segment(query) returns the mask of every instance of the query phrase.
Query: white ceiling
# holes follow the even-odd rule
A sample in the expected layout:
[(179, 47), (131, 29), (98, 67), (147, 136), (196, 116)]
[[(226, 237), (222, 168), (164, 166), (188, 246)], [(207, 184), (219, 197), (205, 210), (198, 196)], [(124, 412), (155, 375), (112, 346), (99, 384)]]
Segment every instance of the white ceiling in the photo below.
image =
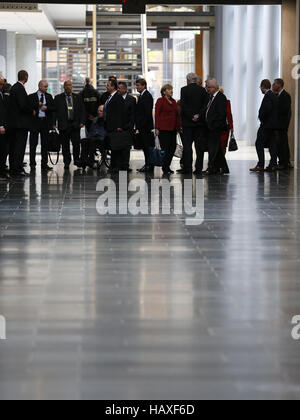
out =
[(54, 39), (57, 37), (55, 28), (59, 26), (85, 26), (86, 14), (86, 5), (63, 5), (49, 4), (45, 5), (39, 4), (39, 11), (34, 11), (30, 12), (0, 11), (0, 28), (5, 29), (12, 32), (16, 32), (20, 34), (27, 34), (36, 35), (38, 39)]

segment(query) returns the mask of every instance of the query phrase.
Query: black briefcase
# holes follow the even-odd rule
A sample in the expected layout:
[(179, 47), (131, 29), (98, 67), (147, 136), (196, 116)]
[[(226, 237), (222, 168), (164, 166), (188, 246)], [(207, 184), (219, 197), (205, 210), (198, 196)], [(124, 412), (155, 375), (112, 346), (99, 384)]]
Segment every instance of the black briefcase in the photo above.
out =
[(113, 151), (119, 151), (127, 149), (132, 147), (133, 143), (132, 136), (130, 132), (128, 131), (123, 131), (121, 132), (113, 132), (108, 134), (110, 145), (110, 149)]
[[(52, 165), (56, 166), (59, 160), (59, 156), (61, 148), (61, 143), (59, 133), (55, 130), (53, 130), (48, 133), (47, 143), (48, 145), (48, 151), (49, 159)], [(54, 161), (52, 159), (51, 153), (56, 153), (56, 163), (54, 163)]]
[(51, 153), (59, 153), (61, 149), (61, 146), (60, 137), (56, 130), (52, 131), (50, 131), (48, 135), (48, 152)]

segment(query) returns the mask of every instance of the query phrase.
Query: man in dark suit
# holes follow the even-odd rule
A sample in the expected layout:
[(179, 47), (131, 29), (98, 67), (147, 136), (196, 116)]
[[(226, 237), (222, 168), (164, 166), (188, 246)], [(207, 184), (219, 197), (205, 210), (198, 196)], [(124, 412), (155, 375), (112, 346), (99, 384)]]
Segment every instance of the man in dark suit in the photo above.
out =
[(66, 81), (64, 84), (64, 93), (57, 95), (54, 100), (56, 109), (55, 120), (57, 121), (60, 134), (64, 159), (65, 169), (69, 169), (71, 161), (70, 140), (72, 141), (74, 162), (75, 166), (80, 167), (80, 130), (85, 124), (85, 116), (84, 105), (80, 96), (74, 93), (73, 92), (73, 86), (71, 81)]
[[(256, 147), (259, 160), (257, 166), (249, 170), (252, 172), (275, 172), (277, 169), (277, 155), (276, 132), (279, 128), (279, 103), (278, 99), (272, 91), (271, 88), (271, 83), (268, 79), (261, 82), (261, 91), (264, 96), (259, 112), (259, 119), (261, 123), (257, 136)], [(268, 147), (271, 157), (270, 165), (265, 169), (265, 147)]]
[(81, 91), (80, 95), (84, 104), (85, 108), (86, 118), (85, 126), (88, 133), (90, 129), (93, 122), (94, 118), (96, 118), (98, 114), (98, 109), (100, 105), (100, 96), (97, 90), (92, 86), (90, 78), (86, 78), (85, 83), (86, 83), (84, 89)]
[(3, 88), (5, 84), (5, 79), (0, 78), (0, 180), (5, 180), (9, 179), (6, 168), (6, 164), (8, 153), (8, 149), (9, 145), (8, 140), (7, 113), (7, 101), (8, 97), (3, 94)]
[[(107, 84), (107, 92), (110, 94), (104, 106), (104, 116), (105, 128), (109, 137), (112, 133), (116, 132), (120, 132), (124, 131), (126, 123), (125, 101), (121, 95), (118, 91), (118, 84), (116, 80), (110, 80)], [(114, 173), (118, 172), (120, 170), (127, 170), (128, 168), (123, 167), (124, 162), (126, 159), (128, 153), (127, 146), (124, 149), (116, 151), (112, 149), (111, 166), (111, 172)]]
[(209, 94), (209, 101), (206, 107), (205, 117), (207, 126), (209, 159), (208, 170), (204, 173), (210, 175), (217, 174), (222, 168), (222, 173), (228, 174), (229, 170), (226, 159), (222, 150), (221, 143), (221, 137), (222, 133), (227, 126), (227, 99), (225, 95), (220, 92), (218, 82), (214, 79), (207, 81), (207, 90)]
[(153, 166), (150, 166), (149, 160), (150, 154), (149, 149), (155, 146), (155, 140), (152, 131), (154, 129), (153, 112), (154, 101), (152, 95), (147, 89), (147, 83), (145, 79), (138, 79), (136, 82), (136, 88), (139, 94), (136, 110), (135, 125), (140, 134), (145, 158), (145, 166), (138, 172), (144, 173), (149, 172), (153, 172), (154, 168)]
[(183, 139), (184, 153), (183, 160), (184, 168), (178, 171), (178, 173), (187, 174), (192, 174), (193, 158), (193, 154), (192, 149), (194, 141), (195, 142), (197, 157), (196, 169), (195, 174), (202, 174), (204, 156), (203, 137), (203, 133), (205, 122), (203, 117), (208, 100), (208, 95), (205, 89), (201, 86), (199, 86), (199, 79), (197, 75), (193, 73), (187, 74), (187, 85), (181, 91), (181, 115), (183, 131)]
[[(132, 136), (132, 143), (133, 141), (133, 137), (135, 121), (136, 107), (136, 98), (129, 94), (128, 93), (128, 86), (126, 82), (118, 82), (118, 91), (124, 99), (125, 103), (125, 125), (124, 127), (125, 131), (129, 131)], [(129, 169), (130, 163), (130, 148), (128, 147), (126, 153), (124, 150), (124, 161), (122, 165), (129, 173), (133, 171)]]
[(289, 128), (292, 116), (292, 100), (291, 96), (284, 88), (285, 83), (284, 83), (283, 79), (275, 79), (273, 86), (273, 91), (278, 98), (279, 104), (279, 119), (278, 142), (278, 151), (279, 163), (278, 170), (284, 170), (293, 169), (290, 161), (290, 151), (288, 135)]
[(53, 98), (50, 94), (47, 93), (48, 87), (48, 82), (44, 80), (39, 82), (39, 88), (37, 92), (28, 96), (32, 107), (36, 113), (32, 120), (32, 128), (30, 132), (30, 165), (32, 170), (34, 171), (36, 167), (36, 151), (38, 143), (39, 135), (41, 139), (41, 154), (42, 158), (41, 167), (42, 171), (50, 171), (53, 169), (48, 166), (48, 135), (50, 130), (54, 127), (55, 123), (54, 118), (55, 106)]
[[(106, 101), (107, 101), (110, 95), (111, 94), (107, 91), (103, 93), (100, 98), (100, 105), (105, 105)], [(113, 76), (110, 76), (108, 80), (109, 81), (116, 81), (117, 83), (117, 77)]]
[(36, 114), (32, 107), (25, 89), (25, 85), (28, 80), (28, 73), (23, 70), (18, 73), (18, 81), (11, 89), (9, 98), (8, 117), (8, 122), (11, 132), (9, 152), (10, 169), (12, 176), (26, 176), (28, 175), (24, 170), (23, 165), (26, 148), (28, 133), (31, 127), (32, 119)]

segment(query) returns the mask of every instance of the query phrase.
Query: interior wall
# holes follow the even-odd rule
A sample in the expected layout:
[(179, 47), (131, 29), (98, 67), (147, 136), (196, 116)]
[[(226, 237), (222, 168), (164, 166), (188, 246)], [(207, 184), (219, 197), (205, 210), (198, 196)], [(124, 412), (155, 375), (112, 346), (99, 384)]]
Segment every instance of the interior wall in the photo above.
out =
[(281, 76), (281, 6), (218, 6), (216, 10), (216, 57), (215, 61), (216, 69), (215, 73), (220, 83), (224, 87), (225, 93), (232, 103), (234, 121), (236, 137), (240, 140), (245, 140), (248, 145), (254, 145), (259, 124), (258, 117), (258, 112), (262, 99), (262, 95), (259, 88), (262, 79), (268, 79), (272, 81), (276, 78)]

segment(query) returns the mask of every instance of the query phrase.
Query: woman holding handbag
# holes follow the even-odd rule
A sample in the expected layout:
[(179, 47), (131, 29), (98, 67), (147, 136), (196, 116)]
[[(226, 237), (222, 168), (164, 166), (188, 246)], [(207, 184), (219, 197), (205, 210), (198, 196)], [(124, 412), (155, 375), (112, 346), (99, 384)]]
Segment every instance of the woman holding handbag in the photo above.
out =
[(173, 98), (173, 87), (169, 84), (167, 84), (162, 87), (161, 92), (162, 98), (158, 99), (155, 109), (155, 128), (156, 134), (159, 138), (161, 148), (165, 153), (163, 165), (163, 172), (166, 176), (175, 173), (170, 168), (176, 150), (177, 142), (177, 132), (179, 132), (181, 128), (181, 121), (177, 103)]

